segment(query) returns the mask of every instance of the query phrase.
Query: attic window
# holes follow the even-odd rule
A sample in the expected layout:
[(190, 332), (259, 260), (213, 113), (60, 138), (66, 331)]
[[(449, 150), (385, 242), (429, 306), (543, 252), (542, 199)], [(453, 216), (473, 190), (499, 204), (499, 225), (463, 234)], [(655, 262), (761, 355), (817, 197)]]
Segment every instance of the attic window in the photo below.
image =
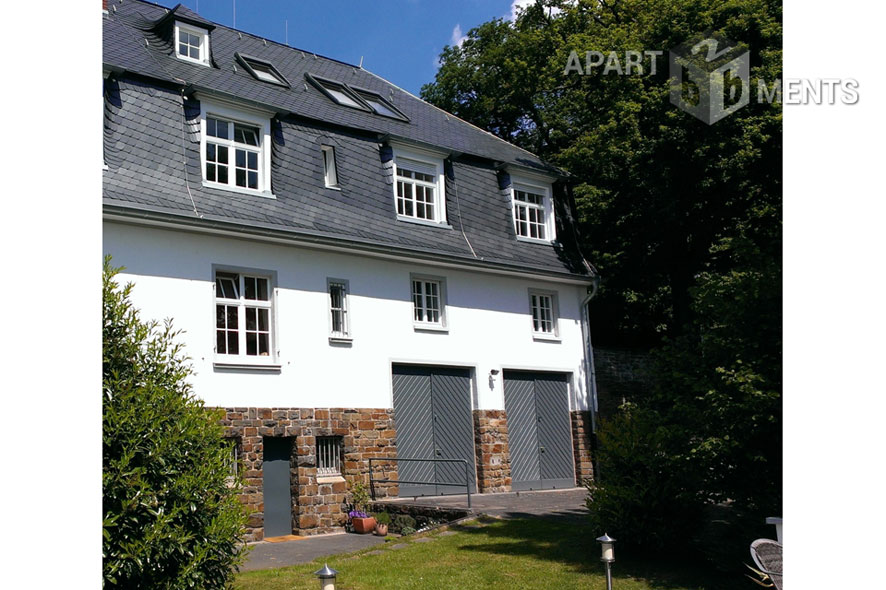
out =
[(237, 53), (236, 58), (251, 75), (259, 80), (286, 87), (290, 86), (288, 82), (271, 63)]
[(345, 85), (340, 83), (329, 80), (321, 79), (306, 74), (309, 80), (329, 97), (338, 104), (362, 110), (369, 110), (365, 104)]
[(360, 89), (353, 89), (356, 94), (367, 104), (372, 108), (375, 113), (381, 115), (402, 120), (407, 120), (409, 119), (392, 104), (376, 93)]
[(209, 65), (209, 35), (207, 30), (185, 25), (176, 21), (175, 28), (175, 46), (176, 56), (181, 59), (205, 65)]

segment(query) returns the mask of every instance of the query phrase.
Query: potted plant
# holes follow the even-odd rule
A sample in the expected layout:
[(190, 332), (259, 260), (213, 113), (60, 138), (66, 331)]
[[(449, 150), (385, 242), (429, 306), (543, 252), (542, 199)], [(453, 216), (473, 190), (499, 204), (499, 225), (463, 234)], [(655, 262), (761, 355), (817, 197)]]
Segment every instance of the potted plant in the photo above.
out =
[(386, 512), (380, 512), (375, 514), (376, 521), (375, 534), (383, 537), (387, 535), (388, 531), (388, 527), (391, 522), (391, 516)]
[(359, 510), (353, 510), (348, 513), (354, 532), (361, 534), (372, 533), (376, 526), (376, 519)]
[(353, 508), (348, 514), (352, 529), (357, 533), (364, 534), (372, 532), (375, 528), (376, 524), (376, 520), (364, 511), (370, 500), (365, 484), (358, 482), (352, 486), (351, 493), (351, 497)]

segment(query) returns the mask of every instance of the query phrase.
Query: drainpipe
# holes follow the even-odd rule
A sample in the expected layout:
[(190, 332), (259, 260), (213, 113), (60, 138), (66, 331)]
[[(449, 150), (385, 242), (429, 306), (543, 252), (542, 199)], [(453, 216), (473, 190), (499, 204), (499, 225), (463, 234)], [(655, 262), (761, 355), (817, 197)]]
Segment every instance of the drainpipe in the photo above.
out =
[(586, 390), (590, 393), (591, 439), (591, 447), (594, 476), (595, 480), (599, 478), (599, 472), (596, 460), (596, 417), (598, 410), (598, 400), (590, 322), (589, 311), (589, 304), (598, 291), (599, 285), (599, 276), (596, 275), (588, 293), (581, 302), (581, 311), (582, 329), (585, 346), (585, 368)]

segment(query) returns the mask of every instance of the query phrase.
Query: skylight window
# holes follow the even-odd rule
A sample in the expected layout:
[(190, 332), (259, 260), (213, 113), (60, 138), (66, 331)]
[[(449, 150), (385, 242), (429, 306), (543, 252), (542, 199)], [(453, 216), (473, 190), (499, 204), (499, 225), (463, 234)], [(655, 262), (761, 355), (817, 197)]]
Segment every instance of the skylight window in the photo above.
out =
[(254, 77), (259, 80), (270, 83), (287, 87), (291, 86), (283, 76), (271, 63), (237, 53), (236, 58), (245, 69)]
[(353, 95), (345, 85), (330, 81), (315, 78), (316, 83), (334, 100), (338, 103), (342, 105), (363, 110), (366, 110), (366, 108), (355, 95)]
[(389, 102), (376, 93), (359, 89), (354, 89), (354, 92), (366, 103), (371, 107), (376, 114), (399, 119), (407, 119), (401, 112)]

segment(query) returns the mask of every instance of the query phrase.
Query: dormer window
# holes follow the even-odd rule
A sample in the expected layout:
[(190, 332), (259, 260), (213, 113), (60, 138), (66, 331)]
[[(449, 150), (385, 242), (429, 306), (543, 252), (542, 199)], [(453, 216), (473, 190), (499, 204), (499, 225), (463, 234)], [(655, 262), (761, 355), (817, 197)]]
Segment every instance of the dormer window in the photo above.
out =
[(398, 219), (435, 224), (442, 224), (446, 222), (444, 178), (442, 157), (439, 159), (423, 152), (395, 148), (394, 161), (394, 178), (395, 206)]
[(555, 239), (555, 229), (550, 185), (528, 180), (515, 180), (512, 185), (512, 202), (515, 230), (518, 240), (535, 241), (549, 243)]
[(235, 108), (222, 103), (217, 103), (201, 98), (201, 156), (204, 180), (204, 186), (257, 195), (273, 197), (270, 190), (270, 113), (261, 113), (245, 108)]
[(176, 22), (175, 27), (175, 46), (176, 56), (181, 59), (205, 65), (209, 65), (209, 35), (207, 30)]

